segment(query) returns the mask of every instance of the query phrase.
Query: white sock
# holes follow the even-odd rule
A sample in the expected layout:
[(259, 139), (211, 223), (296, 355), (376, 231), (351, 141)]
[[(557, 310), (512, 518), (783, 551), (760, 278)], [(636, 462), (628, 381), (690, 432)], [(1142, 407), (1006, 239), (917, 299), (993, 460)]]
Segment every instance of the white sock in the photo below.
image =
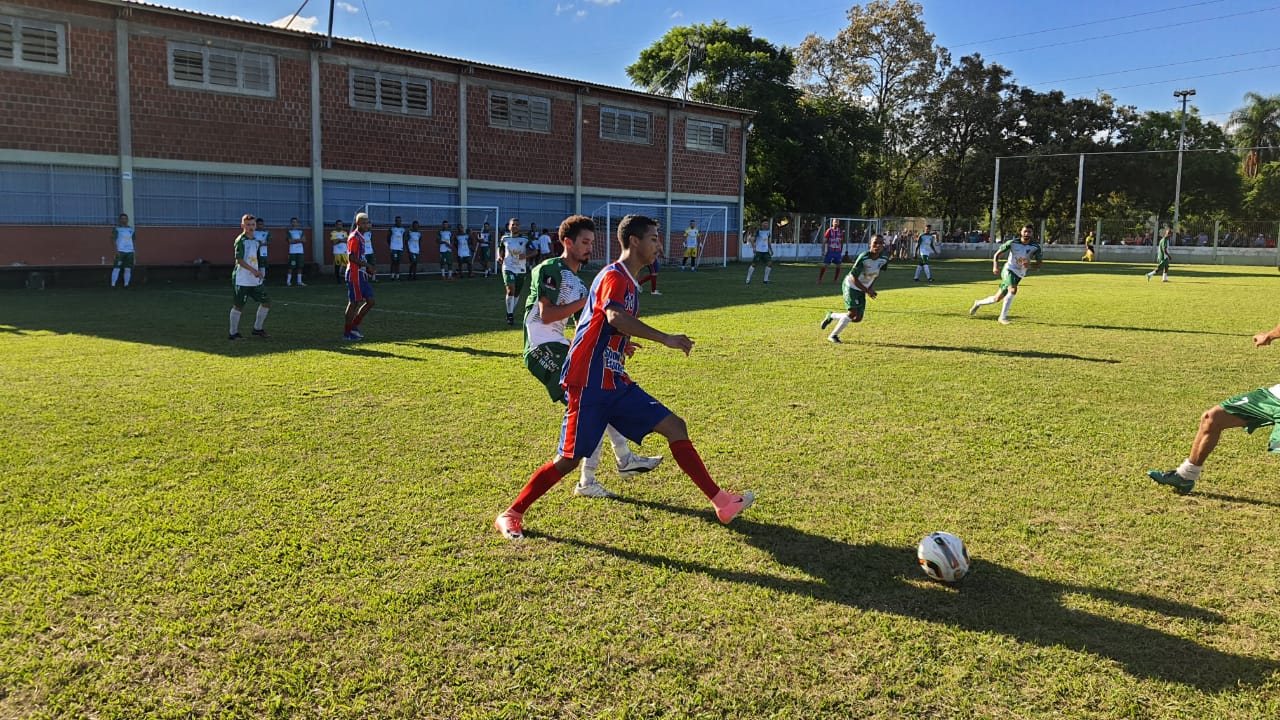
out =
[(764, 272), (763, 281), (768, 282), (770, 277), (771, 271), (771, 266), (766, 266)]
[(126, 287), (130, 285), (131, 279), (131, 268), (125, 267), (123, 275), (123, 283)]
[(292, 281), (293, 275), (292, 271), (287, 271), (286, 276), (286, 286), (292, 285)]
[(1155, 273), (1154, 269), (1153, 271), (1149, 272), (1145, 274), (1147, 278), (1148, 278), (1152, 277)]
[[(1167, 272), (1163, 272), (1165, 273), (1162, 273), (1162, 280), (1167, 281), (1168, 276)], [(128, 280), (126, 278), (126, 285), (128, 284)]]
[(632, 454), (625, 437), (611, 425), (606, 425), (605, 434), (612, 446), (614, 453), (619, 465), (622, 465)]
[(918, 280), (920, 276), (921, 270), (923, 266), (917, 265), (914, 274), (913, 280)]
[(1008, 317), (1008, 313), (1015, 297), (1014, 293), (1010, 293), (1005, 296), (1002, 306), (1001, 317)]
[(837, 337), (851, 321), (847, 314), (839, 316), (834, 329), (831, 334), (832, 337)]
[(112, 270), (111, 281), (111, 286), (114, 287), (118, 281), (121, 272), (120, 268), (116, 268)]
[(238, 333), (238, 327), (241, 316), (241, 311), (234, 308), (230, 311), (230, 327), (229, 334), (234, 335)]
[(746, 280), (747, 283), (750, 283), (754, 270), (755, 266), (751, 265), (748, 269)]
[(269, 311), (268, 307), (260, 305), (257, 310), (254, 325), (254, 330), (263, 330), (265, 319)]
[(993, 304), (998, 300), (998, 295), (993, 295), (982, 299), (975, 301), (974, 306), (983, 306)]
[(1202, 466), (1192, 464), (1189, 459), (1182, 463), (1176, 471), (1179, 476), (1189, 480), (1195, 481), (1199, 480), (1201, 474)]
[(601, 460), (602, 450), (604, 443), (603, 437), (600, 442), (590, 456), (583, 461), (581, 472), (581, 476), (580, 485), (595, 480), (597, 471)]
[(506, 309), (508, 314), (514, 314), (515, 302), (516, 298), (509, 296), (505, 297), (506, 305)]
[(930, 266), (926, 265), (927, 266), (923, 266), (926, 279), (930, 280), (932, 279)]

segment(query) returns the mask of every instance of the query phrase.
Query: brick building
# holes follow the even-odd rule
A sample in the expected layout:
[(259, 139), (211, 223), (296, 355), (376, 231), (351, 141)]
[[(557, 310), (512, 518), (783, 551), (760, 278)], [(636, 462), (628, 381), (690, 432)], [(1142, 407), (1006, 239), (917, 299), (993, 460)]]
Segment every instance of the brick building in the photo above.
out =
[[(367, 204), (496, 206), (502, 218), (488, 218), (496, 230), (510, 215), (551, 228), (572, 212), (601, 216), (608, 201), (686, 205), (693, 209), (647, 209), (676, 230), (693, 218), (715, 220), (708, 254), (718, 257), (722, 221), (733, 235), (740, 229), (745, 131), (752, 113), (418, 52), (312, 34), (126, 0), (0, 0), (0, 226), (0, 266), (86, 266), (111, 262), (109, 230), (119, 212), (127, 212), (138, 229), (138, 264), (229, 263), (230, 239), (245, 211), (266, 218), (275, 238), (294, 216), (307, 228), (311, 260), (326, 264), (331, 260), (323, 227)], [(429, 229), (445, 219), (479, 226), (481, 212), (441, 209), (416, 217)], [(285, 261), (284, 242), (271, 244), (272, 262)]]

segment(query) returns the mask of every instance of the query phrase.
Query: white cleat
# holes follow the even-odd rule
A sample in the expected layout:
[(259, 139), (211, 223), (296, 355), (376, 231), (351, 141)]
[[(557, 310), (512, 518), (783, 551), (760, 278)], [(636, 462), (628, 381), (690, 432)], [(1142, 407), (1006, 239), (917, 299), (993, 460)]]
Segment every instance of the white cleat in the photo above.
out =
[(661, 456), (650, 457), (648, 456), (639, 456), (633, 453), (631, 453), (625, 462), (618, 465), (618, 470), (619, 476), (625, 478), (649, 472), (656, 468), (665, 459)]
[(976, 315), (977, 312), (980, 306), (978, 303), (974, 303), (969, 311), (970, 316)]
[(1011, 320), (1007, 317), (1001, 315), (998, 319), (999, 323), (1003, 325), (1007, 325), (1011, 324)]
[(574, 495), (583, 497), (594, 498), (615, 498), (619, 496), (610, 491), (593, 478), (584, 478), (574, 487)]

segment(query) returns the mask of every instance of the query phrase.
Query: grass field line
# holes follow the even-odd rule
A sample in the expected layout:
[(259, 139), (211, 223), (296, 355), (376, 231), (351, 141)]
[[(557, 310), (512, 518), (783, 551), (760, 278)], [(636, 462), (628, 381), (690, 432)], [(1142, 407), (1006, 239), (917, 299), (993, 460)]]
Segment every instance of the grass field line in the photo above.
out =
[[(374, 307), (374, 312), (381, 314), (394, 314), (421, 317), (429, 317), (456, 319), (485, 320), (492, 319), (497, 316), (493, 314), (483, 315), (467, 315), (456, 313), (439, 313), (403, 310), (387, 309), (379, 305)], [(293, 300), (272, 302), (273, 304), (290, 305), (331, 309), (342, 309), (346, 304), (336, 305)], [(213, 293), (178, 290), (174, 293), (205, 297), (224, 297), (224, 293)]]

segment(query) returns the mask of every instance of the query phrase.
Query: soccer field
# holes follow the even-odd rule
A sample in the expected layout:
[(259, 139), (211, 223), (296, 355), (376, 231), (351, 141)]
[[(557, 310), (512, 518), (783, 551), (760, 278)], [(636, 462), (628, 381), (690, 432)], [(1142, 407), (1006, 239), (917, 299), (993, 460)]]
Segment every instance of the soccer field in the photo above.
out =
[[(1226, 432), (1194, 493), (1182, 497), (1144, 477), (1147, 469), (1169, 470), (1185, 458), (1201, 411), (1224, 398), (1280, 381), (1280, 347), (1254, 349), (1249, 336), (1277, 325), (1275, 269), (1174, 266), (1170, 284), (1144, 281), (1145, 266), (1053, 262), (1024, 280), (1008, 327), (996, 323), (997, 305), (968, 317), (970, 302), (996, 290), (988, 261), (936, 262), (934, 284), (910, 282), (914, 265), (898, 262), (883, 273), (865, 319), (833, 346), (817, 326), (825, 311), (842, 308), (837, 285), (816, 286), (816, 265), (775, 266), (771, 285), (742, 285), (746, 267), (661, 275), (662, 297), (641, 296), (641, 319), (697, 341), (690, 357), (648, 342), (627, 365), (634, 379), (685, 419), (711, 474), (729, 490), (755, 490), (757, 503), (726, 528), (655, 435), (643, 451), (668, 457), (654, 473), (622, 481), (606, 461), (599, 477), (621, 500), (575, 498), (568, 477), (526, 514), (524, 542), (505, 541), (491, 526), (534, 469), (553, 455), (562, 412), (521, 365), (521, 330), (506, 327), (499, 281), (380, 283), (362, 343), (341, 342), (344, 288), (319, 277), (307, 288), (271, 287), (270, 338), (226, 341), (230, 290), (219, 283), (0, 292), (0, 405), (9, 430), (0, 459), (0, 717), (840, 718), (1280, 718), (1280, 459), (1267, 456), (1265, 433)], [(959, 534), (974, 558), (970, 575), (954, 587), (928, 581), (915, 562), (915, 542), (934, 529)]]

